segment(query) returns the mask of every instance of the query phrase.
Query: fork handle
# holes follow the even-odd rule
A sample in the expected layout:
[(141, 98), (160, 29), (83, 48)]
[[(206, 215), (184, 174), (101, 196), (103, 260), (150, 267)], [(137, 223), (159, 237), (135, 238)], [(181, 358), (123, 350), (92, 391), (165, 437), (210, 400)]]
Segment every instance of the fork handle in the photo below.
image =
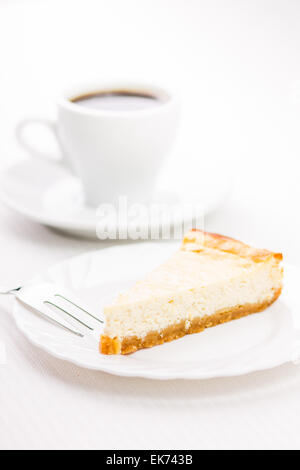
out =
[(21, 287), (19, 287), (11, 289), (7, 289), (2, 286), (0, 286), (0, 295), (16, 295), (21, 289)]

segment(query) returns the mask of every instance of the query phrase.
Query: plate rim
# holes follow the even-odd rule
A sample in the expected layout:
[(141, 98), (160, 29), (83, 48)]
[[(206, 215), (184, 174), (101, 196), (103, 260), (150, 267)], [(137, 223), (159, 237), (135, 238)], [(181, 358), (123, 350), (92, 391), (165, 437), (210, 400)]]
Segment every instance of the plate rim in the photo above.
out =
[(243, 376), (251, 373), (260, 372), (266, 370), (270, 370), (290, 362), (287, 360), (283, 360), (272, 365), (263, 365), (254, 369), (250, 367), (238, 370), (234, 370), (219, 374), (209, 373), (193, 372), (192, 374), (184, 373), (170, 373), (167, 375), (159, 374), (152, 372), (148, 374), (146, 370), (140, 373), (134, 373), (128, 370), (121, 371), (121, 368), (117, 371), (109, 367), (102, 366), (100, 367), (88, 366), (82, 362), (76, 360), (72, 358), (68, 358), (48, 348), (42, 343), (33, 338), (20, 326), (16, 320), (16, 316), (14, 315), (15, 322), (18, 328), (29, 341), (32, 344), (53, 357), (67, 362), (81, 368), (97, 372), (104, 372), (116, 376), (131, 378), (140, 378), (154, 380), (161, 380), (165, 381), (170, 380), (203, 380)]
[[(67, 219), (65, 213), (62, 217), (50, 215), (46, 212), (40, 211), (30, 208), (22, 203), (18, 204), (15, 200), (12, 200), (7, 193), (4, 186), (0, 185), (0, 199), (4, 205), (11, 210), (22, 216), (41, 224), (64, 231), (76, 233), (81, 231), (86, 233), (101, 241), (96, 234), (97, 222), (96, 218), (92, 220), (92, 218), (82, 220), (78, 217), (70, 215)], [(226, 187), (219, 195), (219, 197), (204, 206), (203, 215), (207, 215), (215, 211), (222, 203), (228, 195), (230, 188), (230, 180), (228, 179)], [(31, 158), (25, 158), (3, 169), (0, 173), (0, 183), (4, 178), (7, 183), (7, 174), (22, 165), (29, 165), (35, 161)], [(55, 163), (51, 163), (43, 162), (46, 166), (51, 167), (56, 169), (60, 167)], [(65, 170), (61, 169), (64, 173), (66, 178), (71, 175), (76, 178), (72, 173), (67, 174)], [(181, 222), (185, 222), (183, 218)], [(195, 203), (200, 201), (195, 200)]]

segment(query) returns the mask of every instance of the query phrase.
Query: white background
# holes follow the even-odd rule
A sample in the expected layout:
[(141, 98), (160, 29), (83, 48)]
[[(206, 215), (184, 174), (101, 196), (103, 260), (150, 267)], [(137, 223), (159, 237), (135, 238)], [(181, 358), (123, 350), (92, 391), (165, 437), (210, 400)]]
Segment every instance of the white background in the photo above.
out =
[[(7, 0), (0, 3), (0, 168), (4, 168), (25, 157), (14, 140), (14, 125), (23, 116), (55, 117), (54, 99), (62, 88), (85, 80), (110, 77), (138, 78), (170, 84), (180, 91), (183, 107), (182, 125), (177, 146), (179, 157), (170, 160), (165, 169), (165, 177), (174, 178), (183, 171), (185, 185), (189, 182), (188, 169), (201, 178), (201, 168), (209, 162), (218, 172), (225, 168), (235, 176), (231, 193), (220, 209), (205, 220), (206, 228), (283, 252), (286, 260), (300, 265), (299, 233), (300, 77), (300, 3), (295, 0), (266, 1), (194, 0)], [(234, 379), (184, 382), (174, 381), (165, 383), (119, 378), (83, 370), (54, 359), (32, 347), (15, 329), (10, 316), (10, 299), (1, 299), (0, 338), (6, 345), (7, 365), (0, 365), (0, 447), (5, 448), (282, 448), (299, 447), (300, 407), (299, 403), (300, 369), (290, 365), (275, 370)], [(105, 246), (100, 243), (69, 238), (27, 221), (0, 206), (0, 255), (1, 283), (12, 283), (27, 279), (40, 270), (65, 257)], [(46, 135), (43, 145), (49, 145)]]

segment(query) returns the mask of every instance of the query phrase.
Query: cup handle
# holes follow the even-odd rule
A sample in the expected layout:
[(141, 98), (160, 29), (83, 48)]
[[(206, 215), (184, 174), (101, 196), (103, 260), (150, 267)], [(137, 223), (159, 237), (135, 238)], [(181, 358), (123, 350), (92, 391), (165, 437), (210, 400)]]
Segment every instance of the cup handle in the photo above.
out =
[(56, 164), (65, 164), (64, 158), (60, 154), (60, 157), (56, 158), (51, 155), (36, 148), (29, 143), (24, 134), (25, 128), (34, 125), (42, 125), (47, 127), (52, 133), (59, 145), (59, 139), (58, 139), (56, 123), (52, 121), (43, 119), (33, 118), (35, 119), (25, 119), (19, 122), (16, 127), (15, 131), (15, 135), (17, 140), (21, 147), (22, 147), (32, 156), (40, 159), (41, 158), (49, 162)]

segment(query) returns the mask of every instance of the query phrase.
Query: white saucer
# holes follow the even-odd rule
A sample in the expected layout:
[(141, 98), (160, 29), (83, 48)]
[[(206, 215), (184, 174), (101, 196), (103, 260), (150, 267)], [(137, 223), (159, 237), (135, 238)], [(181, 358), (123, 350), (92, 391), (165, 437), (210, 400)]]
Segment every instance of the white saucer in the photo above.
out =
[[(97, 210), (85, 204), (80, 181), (75, 177), (58, 165), (31, 159), (21, 162), (5, 170), (0, 176), (0, 199), (9, 207), (20, 214), (40, 223), (59, 229), (66, 232), (81, 236), (96, 238)], [(214, 172), (210, 169), (202, 169), (197, 183), (184, 186), (173, 179), (173, 186), (157, 194), (156, 201), (178, 204), (189, 201), (194, 202), (201, 210), (201, 215), (205, 215), (216, 209), (227, 193), (229, 188), (229, 179), (221, 172)], [(180, 223), (184, 220), (177, 220), (176, 223)], [(191, 173), (190, 178), (194, 177)]]
[[(159, 346), (139, 351), (127, 356), (107, 356), (99, 353), (98, 348), (101, 328), (92, 333), (81, 331), (85, 336), (80, 338), (54, 325), (35, 314), (16, 299), (14, 305), (14, 316), (17, 326), (32, 343), (58, 358), (68, 361), (85, 368), (103, 371), (122, 376), (135, 376), (156, 379), (171, 379), (180, 378), (189, 379), (233, 376), (270, 368), (292, 361), (297, 362), (300, 357), (299, 339), (300, 307), (299, 294), (299, 268), (285, 266), (285, 285), (281, 298), (263, 312), (208, 329), (201, 333), (187, 336), (178, 340)], [(50, 268), (42, 275), (38, 276), (24, 289), (24, 293), (30, 301), (30, 305), (35, 305), (39, 283), (55, 283), (60, 294), (62, 289), (67, 289), (73, 300), (78, 302), (96, 316), (100, 317), (103, 305), (110, 302), (117, 293), (126, 288), (162, 262), (177, 248), (177, 243), (155, 242), (149, 242), (119, 246), (115, 246), (69, 259)], [(40, 302), (39, 310), (46, 307)], [(76, 329), (80, 329), (77, 322)]]

